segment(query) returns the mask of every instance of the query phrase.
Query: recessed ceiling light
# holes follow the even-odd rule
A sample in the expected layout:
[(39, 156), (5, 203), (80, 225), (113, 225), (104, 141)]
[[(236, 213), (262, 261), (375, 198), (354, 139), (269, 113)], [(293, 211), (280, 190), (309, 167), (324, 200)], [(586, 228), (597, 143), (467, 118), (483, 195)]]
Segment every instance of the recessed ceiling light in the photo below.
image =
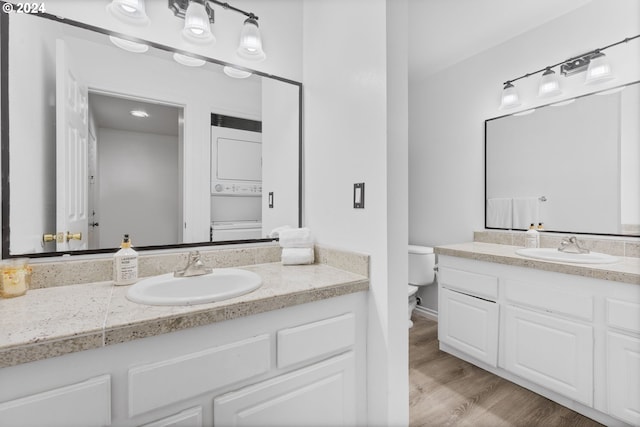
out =
[(140, 110), (134, 110), (130, 111), (130, 113), (132, 116), (142, 118), (148, 118), (149, 116), (149, 115), (146, 111)]

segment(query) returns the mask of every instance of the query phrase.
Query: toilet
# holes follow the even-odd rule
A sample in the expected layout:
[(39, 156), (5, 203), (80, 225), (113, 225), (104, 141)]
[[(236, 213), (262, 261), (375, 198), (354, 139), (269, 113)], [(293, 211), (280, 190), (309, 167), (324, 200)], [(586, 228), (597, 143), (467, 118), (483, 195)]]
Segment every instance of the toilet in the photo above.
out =
[(434, 283), (435, 275), (434, 266), (435, 268), (435, 256), (433, 248), (413, 245), (408, 245), (408, 254), (409, 258), (408, 263), (408, 304), (409, 328), (413, 326), (411, 319), (411, 315), (417, 304), (416, 294), (420, 287), (430, 285)]

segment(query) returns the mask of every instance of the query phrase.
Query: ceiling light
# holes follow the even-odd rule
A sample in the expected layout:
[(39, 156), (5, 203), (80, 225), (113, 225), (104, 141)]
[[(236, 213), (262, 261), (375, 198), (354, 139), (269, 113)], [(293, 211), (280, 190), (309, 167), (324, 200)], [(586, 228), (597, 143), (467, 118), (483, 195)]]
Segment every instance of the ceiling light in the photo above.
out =
[(244, 21), (244, 23), (240, 38), (240, 44), (237, 53), (242, 58), (251, 60), (260, 61), (264, 60), (267, 57), (262, 48), (262, 44), (260, 32), (256, 18), (250, 17)]
[(223, 70), (226, 75), (230, 77), (242, 79), (242, 78), (246, 78), (251, 77), (252, 73), (247, 71), (241, 70), (233, 67), (227, 66), (223, 66)]
[(206, 61), (202, 59), (189, 56), (178, 53), (174, 53), (173, 57), (175, 61), (183, 65), (191, 67), (199, 67), (205, 65)]
[(539, 85), (538, 92), (538, 97), (552, 97), (560, 95), (562, 92), (560, 88), (560, 83), (556, 74), (550, 67), (547, 67), (545, 71), (542, 75)]
[(516, 89), (510, 81), (505, 83), (502, 93), (500, 109), (514, 108), (521, 105), (521, 103)]
[(110, 4), (107, 6), (107, 10), (116, 18), (124, 22), (132, 24), (141, 25), (147, 24), (149, 21), (145, 9), (145, 4), (144, 0), (112, 0)]
[(148, 52), (149, 46), (143, 43), (135, 42), (113, 36), (109, 36), (109, 40), (116, 46), (124, 50), (135, 53), (143, 53)]
[(213, 19), (213, 14), (210, 16), (206, 8), (204, 3), (199, 0), (190, 0), (184, 16), (185, 24), (182, 33), (185, 38), (190, 41), (202, 42), (207, 43), (215, 41), (215, 38), (211, 31), (210, 24), (210, 20)]
[(146, 111), (142, 110), (131, 110), (130, 113), (132, 116), (140, 118), (148, 118), (149, 116), (149, 115)]

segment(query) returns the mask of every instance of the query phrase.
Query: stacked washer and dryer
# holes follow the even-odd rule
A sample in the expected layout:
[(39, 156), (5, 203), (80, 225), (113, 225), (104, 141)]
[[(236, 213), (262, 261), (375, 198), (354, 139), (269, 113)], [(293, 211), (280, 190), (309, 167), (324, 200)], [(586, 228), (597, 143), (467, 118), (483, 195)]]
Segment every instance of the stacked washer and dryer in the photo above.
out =
[(211, 216), (210, 239), (213, 242), (233, 240), (246, 240), (262, 238), (262, 143), (261, 122), (222, 115), (212, 114), (211, 131)]

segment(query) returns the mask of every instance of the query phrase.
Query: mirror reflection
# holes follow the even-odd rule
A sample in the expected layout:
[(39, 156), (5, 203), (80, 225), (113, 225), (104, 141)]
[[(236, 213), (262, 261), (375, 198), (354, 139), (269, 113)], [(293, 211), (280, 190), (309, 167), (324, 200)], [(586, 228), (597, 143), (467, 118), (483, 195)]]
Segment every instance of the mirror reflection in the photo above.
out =
[(106, 34), (41, 16), (11, 14), (8, 19), (8, 93), (3, 93), (3, 105), (9, 109), (9, 139), (9, 174), (2, 183), (9, 189), (10, 199), (3, 195), (3, 204), (8, 204), (9, 216), (2, 219), (10, 233), (3, 247), (3, 256), (110, 250), (117, 247), (123, 233), (131, 234), (134, 245), (142, 249), (184, 244), (204, 244), (208, 242), (240, 242), (267, 238), (270, 230), (283, 225), (300, 226), (299, 181), (300, 129), (299, 83), (254, 74), (242, 79), (229, 77), (216, 62), (174, 61), (174, 52), (154, 47), (143, 53), (134, 53), (115, 46)]
[(532, 114), (505, 116), (485, 121), (486, 179), (486, 228), (525, 230), (532, 224), (542, 223), (545, 230), (562, 232), (636, 236), (640, 235), (640, 110), (640, 86), (637, 82), (626, 86), (623, 91), (605, 91), (578, 98), (573, 102), (565, 102), (536, 109)]

